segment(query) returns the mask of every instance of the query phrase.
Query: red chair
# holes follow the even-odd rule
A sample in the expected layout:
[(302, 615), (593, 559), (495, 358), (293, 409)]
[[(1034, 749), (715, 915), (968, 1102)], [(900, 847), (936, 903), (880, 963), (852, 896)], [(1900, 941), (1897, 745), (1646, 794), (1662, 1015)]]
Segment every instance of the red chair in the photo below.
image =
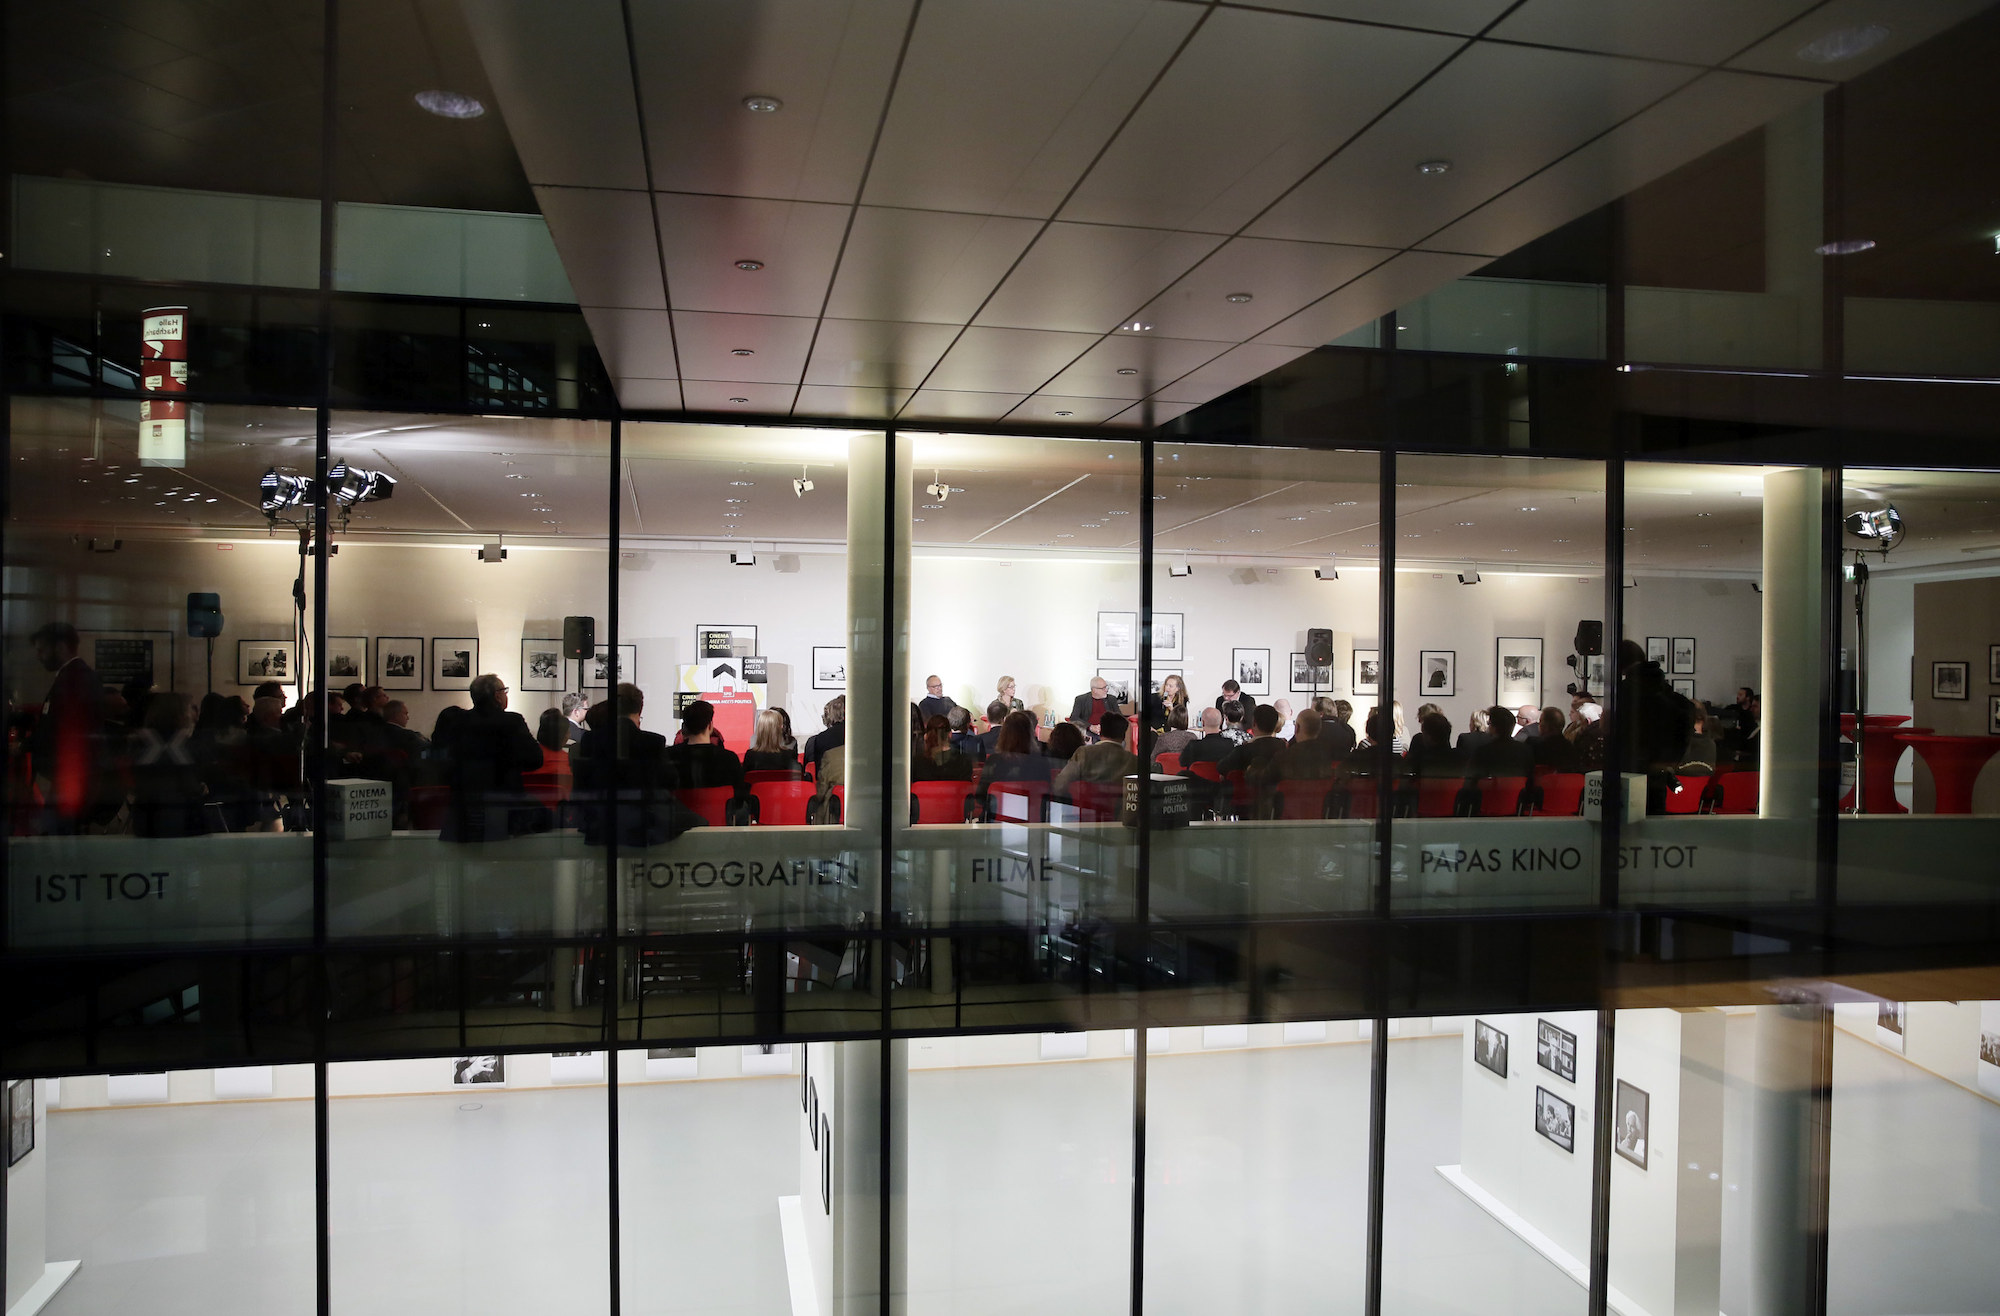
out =
[(1490, 777), (1481, 779), (1478, 784), (1478, 810), (1481, 817), (1497, 817), (1516, 816), (1522, 812), (1523, 797), (1529, 783), (1525, 777)]
[(1225, 779), (1230, 789), (1230, 812), (1238, 819), (1255, 817), (1255, 790), (1248, 784), (1244, 771), (1238, 770), (1227, 774)]
[(1276, 818), (1288, 820), (1316, 820), (1326, 817), (1333, 779), (1286, 779), (1279, 782), (1275, 788)]
[(410, 791), (410, 808), (412, 829), (422, 831), (442, 830), (449, 813), (450, 799), (450, 788), (445, 786), (433, 785), (412, 787)]
[(1046, 821), (1049, 784), (1038, 782), (995, 782), (986, 790), (984, 811), (987, 820), (1020, 823), (1040, 823)]
[(795, 770), (757, 770), (744, 773), (746, 781), (753, 786), (761, 782), (792, 782), (801, 780), (800, 774)]
[(1186, 771), (1191, 775), (1213, 783), (1219, 783), (1224, 779), (1216, 763), (1211, 760), (1202, 760), (1187, 766)]
[(1757, 771), (1732, 771), (1713, 779), (1711, 813), (1730, 815), (1754, 815), (1759, 812), (1761, 772)]
[(1665, 795), (1663, 813), (1670, 815), (1694, 814), (1701, 811), (1713, 778), (1704, 776), (1675, 776), (1680, 790)]
[(1155, 761), (1159, 772), (1168, 775), (1179, 775), (1182, 769), (1180, 755), (1175, 752), (1169, 752), (1158, 755)]
[(1343, 791), (1338, 805), (1340, 816), (1348, 819), (1373, 820), (1379, 816), (1379, 803), (1375, 779), (1363, 777), (1350, 780)]
[(969, 810), (967, 802), (974, 789), (974, 783), (967, 781), (926, 781), (911, 783), (912, 825), (963, 823)]
[(807, 807), (816, 792), (815, 784), (780, 774), (748, 774), (752, 776), (764, 775), (775, 779), (751, 781), (752, 796), (758, 801), (758, 823), (765, 825), (803, 826), (808, 824)]
[(1538, 776), (1536, 784), (1536, 797), (1530, 807), (1533, 814), (1551, 816), (1573, 816), (1581, 812), (1585, 780), (1584, 774), (1551, 772)]
[(703, 818), (708, 825), (719, 827), (731, 825), (732, 804), (735, 798), (734, 788), (725, 786), (680, 789), (672, 792), (682, 804)]
[(1463, 781), (1453, 778), (1419, 778), (1416, 784), (1415, 801), (1415, 816), (1422, 818), (1452, 817), (1456, 814), (1459, 795), (1463, 788)]
[(841, 825), (845, 820), (845, 802), (844, 785), (835, 784), (830, 788), (817, 821), (821, 825)]
[(1070, 789), (1070, 798), (1079, 815), (1078, 822), (1118, 822), (1123, 798), (1122, 784), (1076, 781)]
[(570, 772), (536, 771), (523, 774), (523, 787), (532, 799), (552, 809), (556, 809), (571, 795), (573, 777)]

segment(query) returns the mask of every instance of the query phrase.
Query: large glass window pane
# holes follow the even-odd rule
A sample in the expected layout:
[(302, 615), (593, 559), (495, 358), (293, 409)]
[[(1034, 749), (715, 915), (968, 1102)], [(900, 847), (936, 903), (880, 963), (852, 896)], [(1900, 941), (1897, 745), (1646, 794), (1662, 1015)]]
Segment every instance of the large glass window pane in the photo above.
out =
[(1581, 816), (1586, 775), (1603, 769), (1602, 703), (1607, 671), (1603, 639), (1604, 468), (1600, 463), (1560, 459), (1411, 455), (1398, 458), (1396, 502), (1396, 636), (1393, 697), (1380, 726), (1362, 728), (1370, 742), (1389, 740), (1396, 811), (1391, 900), (1397, 910), (1576, 905), (1597, 898), (1598, 833)]
[(45, 1310), (53, 1314), (137, 1310), (171, 1313), (253, 1310), (287, 1316), (306, 1316), (316, 1308), (313, 1076), (310, 1066), (288, 1065), (13, 1080), (4, 1084), (9, 1130), (7, 1185), (7, 1300), (10, 1310)]
[(1364, 1307), (1367, 1225), (1370, 1049), (1353, 1020), (1150, 1029), (1146, 1088), (1147, 1156), (1145, 1290), (1147, 1312), (1196, 1314), (1239, 1309), (1273, 1313), (1359, 1313)]
[(329, 1244), (332, 1309), (340, 1313), (419, 1313), (476, 1308), (504, 1313), (600, 1312), (608, 1308), (608, 1217), (606, 1105), (603, 1053), (529, 1054), (515, 1053), (335, 1064), (328, 1067)]

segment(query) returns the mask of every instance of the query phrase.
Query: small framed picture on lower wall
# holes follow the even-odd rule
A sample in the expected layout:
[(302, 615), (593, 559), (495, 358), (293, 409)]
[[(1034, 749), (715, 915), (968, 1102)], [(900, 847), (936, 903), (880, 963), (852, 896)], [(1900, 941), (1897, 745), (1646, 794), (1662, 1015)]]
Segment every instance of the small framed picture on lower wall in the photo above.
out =
[(2000, 735), (2000, 695), (1989, 697), (1989, 735)]
[(238, 640), (238, 685), (254, 686), (273, 681), (285, 686), (293, 685), (297, 680), (296, 641), (288, 639), (280, 640)]
[(375, 641), (378, 660), (378, 683), (388, 690), (423, 690), (425, 681), (424, 640), (419, 637), (400, 637), (378, 636)]
[(1942, 700), (1965, 700), (1969, 698), (1969, 663), (1964, 661), (1937, 661), (1932, 663), (1932, 698)]
[(432, 665), (431, 688), (435, 691), (466, 691), (479, 669), (479, 640), (475, 637), (436, 637), (431, 639)]
[(1650, 1098), (1648, 1093), (1621, 1079), (1616, 1082), (1614, 1109), (1614, 1151), (1643, 1170), (1648, 1167), (1649, 1116)]
[(1535, 1127), (1538, 1133), (1567, 1152), (1574, 1153), (1574, 1132), (1575, 1106), (1544, 1087), (1536, 1088)]

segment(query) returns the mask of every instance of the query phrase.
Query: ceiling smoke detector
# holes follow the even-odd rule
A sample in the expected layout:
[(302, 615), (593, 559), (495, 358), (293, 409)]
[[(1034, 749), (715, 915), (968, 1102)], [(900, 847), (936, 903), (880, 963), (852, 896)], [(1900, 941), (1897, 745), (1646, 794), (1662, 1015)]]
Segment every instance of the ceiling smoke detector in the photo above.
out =
[(1872, 239), (1861, 238), (1838, 240), (1815, 247), (1815, 253), (1824, 256), (1836, 256), (1856, 254), (1873, 249), (1878, 244)]

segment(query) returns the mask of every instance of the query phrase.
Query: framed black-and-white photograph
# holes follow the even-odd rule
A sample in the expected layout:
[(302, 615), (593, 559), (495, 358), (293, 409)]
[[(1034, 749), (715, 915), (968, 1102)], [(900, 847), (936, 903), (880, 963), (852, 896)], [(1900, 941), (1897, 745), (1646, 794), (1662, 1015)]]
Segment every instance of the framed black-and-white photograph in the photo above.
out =
[(1509, 1037), (1506, 1032), (1480, 1019), (1474, 1019), (1473, 1056), (1475, 1062), (1502, 1078), (1507, 1078), (1509, 1071)]
[(136, 679), (163, 691), (176, 686), (172, 632), (164, 630), (81, 631), (79, 653), (90, 665), (106, 690), (117, 690)]
[(1290, 691), (1329, 694), (1333, 691), (1333, 665), (1330, 663), (1316, 667), (1307, 661), (1307, 654), (1294, 652), (1289, 655), (1290, 673)]
[(847, 648), (843, 646), (814, 646), (811, 651), (812, 665), (812, 690), (845, 690), (847, 686), (846, 666), (847, 662)]
[(1137, 679), (1137, 670), (1126, 668), (1098, 668), (1095, 675), (1104, 680), (1107, 686), (1107, 699), (1113, 704), (1121, 707), (1133, 703), (1132, 691)]
[(473, 679), (479, 674), (479, 643), (477, 637), (433, 637), (430, 642), (432, 662), (431, 689), (435, 691), (467, 691)]
[(505, 1085), (505, 1061), (502, 1055), (481, 1055), (457, 1058), (454, 1063), (453, 1080), (454, 1085)]
[(1975, 1074), (1978, 1090), (1989, 1095), (2000, 1095), (2000, 1001), (1989, 1000), (1979, 1003), (1980, 1025)]
[(1495, 641), (1496, 703), (1501, 706), (1517, 708), (1523, 704), (1542, 705), (1542, 690), (1544, 641), (1535, 637), (1501, 637)]
[(1420, 654), (1419, 675), (1419, 694), (1425, 700), (1456, 695), (1456, 651), (1421, 650)]
[(1592, 695), (1601, 697), (1606, 693), (1608, 676), (1607, 655), (1582, 655), (1582, 673), (1585, 686)]
[(1645, 641), (1647, 659), (1660, 665), (1663, 671), (1670, 670), (1671, 662), (1670, 640), (1666, 637), (1656, 637), (1648, 636)]
[(1137, 664), (1138, 659), (1137, 630), (1138, 614), (1134, 612), (1100, 611), (1097, 615), (1097, 659), (1101, 661), (1119, 661)]
[(618, 648), (616, 673), (611, 671), (612, 659), (609, 647), (597, 645), (592, 657), (582, 663), (582, 686), (587, 689), (607, 689), (621, 681), (632, 681), (636, 679), (637, 663), (637, 644), (620, 644)]
[(1672, 673), (1678, 675), (1693, 675), (1696, 671), (1696, 641), (1694, 637), (1672, 637)]
[(34, 1150), (34, 1081), (30, 1079), (8, 1081), (6, 1089), (6, 1114), (8, 1134), (8, 1167), (17, 1164)]
[(1878, 1000), (1876, 1027), (1876, 1042), (1899, 1053), (1904, 1053), (1906, 1044), (1907, 1004), (1901, 1001)]
[(524, 638), (522, 642), (520, 684), (522, 691), (545, 692), (559, 692), (565, 688), (565, 663), (561, 638)]
[(704, 623), (696, 627), (696, 658), (732, 657), (741, 658), (759, 654), (758, 641), (758, 629), (755, 625)]
[(1617, 1081), (1614, 1108), (1614, 1151), (1643, 1170), (1648, 1166), (1649, 1118), (1650, 1097), (1648, 1093), (1621, 1079)]
[(2000, 695), (1989, 696), (1989, 734), (2000, 735)]
[(1171, 676), (1181, 677), (1184, 685), (1185, 679), (1183, 669), (1179, 667), (1162, 667), (1156, 666), (1152, 669), (1151, 678), (1150, 693), (1158, 694), (1166, 677)]
[(1153, 614), (1151, 638), (1151, 654), (1154, 661), (1181, 662), (1185, 660), (1185, 617), (1182, 612), (1157, 612)]
[(1547, 1089), (1538, 1086), (1536, 1090), (1535, 1127), (1537, 1132), (1567, 1152), (1574, 1152), (1575, 1106)]
[(2000, 645), (1991, 645), (1989, 649), (1989, 684), (2000, 684)]
[(378, 670), (377, 681), (385, 690), (422, 690), (425, 679), (424, 642), (422, 638), (379, 636), (374, 639)]
[(297, 682), (297, 663), (296, 642), (290, 639), (274, 640), (238, 640), (238, 685), (255, 686), (272, 680), (289, 687)]
[(337, 688), (356, 682), (369, 683), (366, 637), (328, 636), (325, 644), (326, 672), (329, 686)]
[(1231, 670), (1243, 693), (1255, 696), (1267, 696), (1270, 692), (1270, 649), (1232, 649)]
[(1537, 1064), (1567, 1081), (1574, 1082), (1576, 1077), (1577, 1039), (1575, 1035), (1545, 1020), (1537, 1020)]
[(1351, 693), (1357, 696), (1379, 696), (1381, 668), (1380, 651), (1373, 649), (1355, 649), (1352, 653), (1352, 670)]
[(1964, 661), (1937, 661), (1932, 663), (1932, 699), (1965, 700), (1969, 698), (1969, 663)]
[(1681, 677), (1679, 678), (1670, 678), (1670, 683), (1675, 692), (1691, 700), (1696, 697), (1696, 688), (1695, 679), (1691, 677)]

